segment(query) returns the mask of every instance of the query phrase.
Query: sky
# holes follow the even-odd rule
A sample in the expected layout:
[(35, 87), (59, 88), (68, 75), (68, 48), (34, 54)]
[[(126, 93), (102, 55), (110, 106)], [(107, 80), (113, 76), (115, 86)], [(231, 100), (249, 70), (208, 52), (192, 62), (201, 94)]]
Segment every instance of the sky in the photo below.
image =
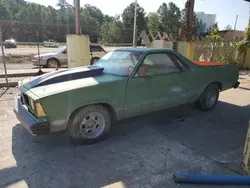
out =
[[(194, 11), (202, 11), (208, 14), (216, 14), (216, 20), (220, 29), (224, 29), (227, 25), (231, 25), (232, 28), (234, 28), (236, 17), (238, 14), (238, 18), (236, 26), (236, 30), (244, 30), (247, 26), (249, 17), (250, 7), (250, 3), (246, 2), (243, 0), (195, 0), (195, 4)], [(123, 9), (135, 0), (80, 0), (81, 6), (84, 6), (84, 4), (89, 4), (93, 5), (97, 7), (105, 14), (113, 16), (118, 14), (122, 14)], [(137, 0), (140, 6), (144, 8), (147, 13), (157, 11), (158, 8), (163, 2), (168, 3), (172, 1), (181, 9), (183, 9), (185, 4), (186, 0), (155, 0), (151, 1), (147, 0)], [(50, 5), (55, 7), (59, 0), (27, 0), (27, 1), (36, 3), (41, 4), (46, 6)], [(67, 0), (68, 3), (73, 4), (73, 0)]]

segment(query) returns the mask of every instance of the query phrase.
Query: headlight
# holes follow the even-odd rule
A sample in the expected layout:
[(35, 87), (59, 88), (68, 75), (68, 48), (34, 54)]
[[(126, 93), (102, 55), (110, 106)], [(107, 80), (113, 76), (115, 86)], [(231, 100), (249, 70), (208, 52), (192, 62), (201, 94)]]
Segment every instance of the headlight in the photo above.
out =
[(31, 109), (35, 111), (35, 104), (33, 100), (31, 99), (29, 99), (29, 101)]

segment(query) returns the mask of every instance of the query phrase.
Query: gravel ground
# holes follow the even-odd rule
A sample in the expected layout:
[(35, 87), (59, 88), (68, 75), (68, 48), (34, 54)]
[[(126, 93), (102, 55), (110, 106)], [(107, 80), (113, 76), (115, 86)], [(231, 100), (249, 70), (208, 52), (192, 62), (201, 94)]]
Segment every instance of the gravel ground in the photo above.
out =
[[(247, 73), (241, 73), (241, 87), (221, 93), (219, 103), (213, 111), (204, 113), (197, 110), (191, 105), (187, 105), (154, 113), (120, 122), (115, 125), (108, 139), (100, 143), (88, 146), (74, 145), (68, 140), (64, 134), (54, 134), (32, 138), (20, 124), (12, 111), (12, 104), (13, 96), (18, 93), (18, 88), (12, 88), (6, 91), (2, 87), (0, 101), (0, 126), (0, 187), (27, 187), (42, 188), (47, 187), (72, 188), (81, 187), (92, 188), (113, 185), (118, 187), (137, 188), (141, 187), (146, 188), (153, 187), (157, 188), (166, 187), (211, 187), (206, 186), (175, 184), (172, 178), (174, 172), (183, 171), (211, 174), (209, 173), (237, 175), (243, 174), (240, 165), (250, 113), (250, 80)], [(214, 187), (224, 187), (222, 186), (210, 186)]]

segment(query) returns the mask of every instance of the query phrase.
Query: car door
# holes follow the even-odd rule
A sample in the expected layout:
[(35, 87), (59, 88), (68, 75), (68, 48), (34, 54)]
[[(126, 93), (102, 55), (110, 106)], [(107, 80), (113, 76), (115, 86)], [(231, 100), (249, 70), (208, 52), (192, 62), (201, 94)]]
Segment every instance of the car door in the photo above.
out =
[(129, 117), (139, 115), (150, 112), (178, 105), (184, 103), (186, 97), (185, 80), (182, 75), (182, 68), (174, 61), (170, 57), (167, 53), (149, 53), (145, 58), (132, 76), (127, 82), (126, 97), (125, 106), (126, 104), (126, 116)]

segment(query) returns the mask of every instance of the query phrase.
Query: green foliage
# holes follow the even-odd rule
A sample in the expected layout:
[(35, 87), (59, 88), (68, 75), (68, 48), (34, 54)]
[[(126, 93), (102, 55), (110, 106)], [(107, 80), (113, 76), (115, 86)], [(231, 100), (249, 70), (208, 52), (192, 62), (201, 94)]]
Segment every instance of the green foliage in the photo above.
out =
[(224, 30), (231, 31), (232, 29), (231, 25), (227, 25), (224, 29)]
[[(38, 30), (40, 34), (40, 41), (52, 38), (61, 42), (65, 42), (65, 34), (75, 32), (75, 19), (73, 7), (69, 4), (61, 3), (58, 4), (59, 9), (56, 9), (50, 6), (46, 7), (38, 4), (33, 3), (29, 3), (23, 0), (0, 0), (0, 20), (8, 20), (22, 23), (24, 24), (14, 24), (14, 22), (5, 22), (4, 28), (5, 26), (4, 38), (13, 37), (20, 41), (30, 41), (34, 42), (36, 39), (36, 30)], [(82, 34), (89, 35), (92, 42), (96, 42), (100, 35), (100, 25), (105, 21), (104, 16), (100, 9), (94, 6), (87, 4), (81, 10), (81, 27)], [(22, 32), (22, 36), (20, 36), (19, 32)], [(33, 27), (32, 28), (31, 23), (34, 23)], [(8, 31), (10, 27), (11, 31)]]
[(193, 34), (197, 35), (202, 34), (206, 32), (206, 24), (202, 22), (202, 21), (197, 18), (196, 14), (194, 14), (193, 23)]
[(87, 3), (84, 7), (83, 11), (87, 11), (90, 17), (94, 18), (99, 24), (102, 24), (104, 21), (104, 16), (101, 10), (94, 6), (88, 4)]
[(168, 33), (170, 33), (174, 36), (178, 35), (181, 24), (180, 19), (181, 21), (181, 12), (179, 8), (172, 2), (171, 2), (167, 4), (165, 3), (162, 4), (157, 11), (157, 13), (159, 17), (161, 24), (163, 32), (164, 31)]
[(119, 21), (114, 19), (110, 21), (106, 21), (102, 24), (101, 29), (101, 37), (102, 35), (101, 41), (103, 44), (112, 43), (118, 43), (122, 41), (123, 34), (122, 23)]
[(247, 28), (246, 29), (246, 30), (244, 34), (244, 39), (238, 42), (237, 45), (238, 49), (240, 53), (241, 55), (241, 53), (245, 53), (248, 47), (249, 49), (250, 45), (250, 23)]
[[(125, 8), (121, 16), (122, 16), (123, 23), (125, 27), (129, 28), (133, 28), (134, 20), (135, 7), (135, 3), (131, 3), (130, 5)], [(142, 30), (146, 29), (146, 21), (145, 16), (146, 14), (143, 8), (137, 3), (137, 28), (138, 32), (142, 31)]]
[[(64, 0), (60, 0), (56, 8), (50, 6), (46, 7), (35, 3), (26, 2), (25, 0), (0, 0), (0, 22), (3, 28), (3, 33), (4, 39), (12, 37), (21, 42), (33, 42), (37, 40), (36, 31), (39, 31), (39, 40), (41, 41), (49, 39), (53, 39), (64, 43), (66, 39), (66, 34), (75, 33), (75, 19), (73, 7)], [(132, 43), (134, 19), (134, 12), (135, 4), (131, 2), (124, 10), (120, 17), (119, 15), (115, 16), (104, 15), (101, 10), (94, 6), (87, 4), (81, 8), (80, 13), (81, 30), (83, 35), (90, 35), (90, 42), (97, 42), (99, 38), (104, 43)], [(150, 31), (153, 35), (157, 35), (158, 32), (166, 32), (173, 35), (173, 37), (178, 36), (182, 24), (186, 24), (186, 11), (182, 11), (177, 7), (175, 3), (171, 2), (167, 4), (163, 3), (156, 12), (150, 13), (147, 17), (143, 8), (137, 3), (137, 34), (144, 30), (147, 32)], [(206, 26), (194, 16), (193, 29), (193, 33), (203, 33)]]
[(213, 24), (210, 29), (209, 34), (205, 37), (209, 38), (212, 42), (219, 42), (223, 40), (222, 38), (218, 33), (218, 27), (217, 23), (215, 24)]
[(157, 35), (158, 31), (159, 32), (161, 28), (161, 22), (160, 24), (159, 16), (155, 13), (149, 13), (147, 20), (147, 25), (149, 32), (151, 32), (154, 36)]
[[(206, 31), (206, 27), (205, 23), (204, 23), (200, 20), (198, 19), (196, 14), (194, 14), (193, 21), (193, 25), (192, 23), (193, 27), (193, 35), (200, 35), (205, 33)], [(187, 15), (186, 16), (187, 12), (187, 10), (186, 9), (182, 9), (181, 14), (181, 24), (184, 25), (186, 24), (187, 20), (186, 21)]]

